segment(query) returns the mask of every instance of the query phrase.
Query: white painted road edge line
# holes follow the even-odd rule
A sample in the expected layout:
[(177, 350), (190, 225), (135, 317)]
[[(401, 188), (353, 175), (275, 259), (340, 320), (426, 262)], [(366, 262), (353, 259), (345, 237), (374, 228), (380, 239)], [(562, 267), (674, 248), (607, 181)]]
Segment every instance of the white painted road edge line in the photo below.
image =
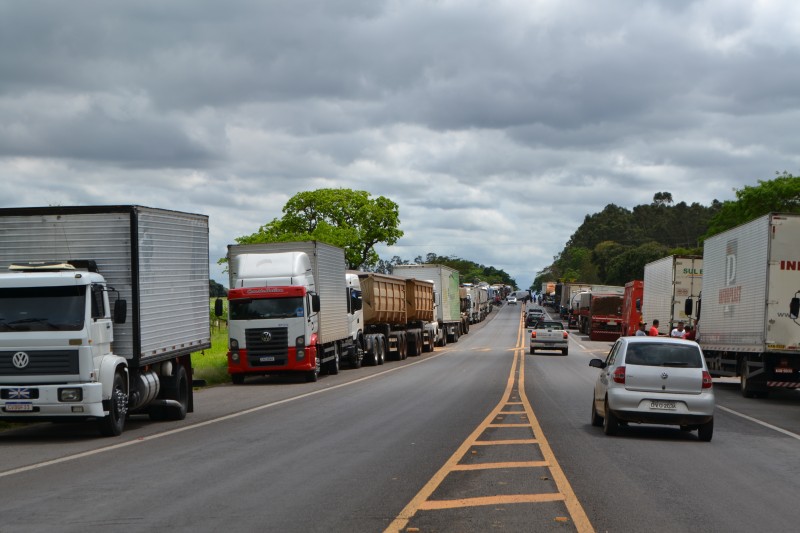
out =
[(800, 440), (800, 435), (762, 421), (731, 409), (723, 406), (717, 405), (716, 408), (737, 416), (760, 425), (767, 428), (775, 431), (790, 437)]
[(427, 358), (401, 366), (388, 369), (382, 372), (367, 376), (348, 382), (313, 391), (307, 393), (262, 405), (194, 424), (152, 435), (141, 437), (102, 448), (87, 451), (6, 471), (0, 473), (1, 478), (87, 457), (115, 450), (191, 430), (233, 419), (263, 410), (326, 392), (352, 385), (399, 370), (427, 362), (449, 353), (452, 350), (446, 350)]

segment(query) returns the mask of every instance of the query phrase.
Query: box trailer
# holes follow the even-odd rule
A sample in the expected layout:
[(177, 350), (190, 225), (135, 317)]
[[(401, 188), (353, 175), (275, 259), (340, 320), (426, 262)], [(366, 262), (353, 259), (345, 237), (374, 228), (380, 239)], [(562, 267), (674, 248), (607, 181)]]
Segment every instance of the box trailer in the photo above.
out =
[(701, 292), (703, 284), (703, 266), (704, 260), (701, 256), (681, 255), (672, 255), (646, 264), (644, 269), (643, 304), (642, 313), (645, 320), (650, 323), (655, 319), (659, 320), (659, 334), (668, 335), (679, 321), (692, 326), (696, 317), (686, 313), (684, 302), (688, 299), (697, 299)]
[(460, 336), (467, 333), (468, 326), (461, 314), (461, 310), (459, 290), (459, 273), (454, 269), (443, 265), (427, 264), (417, 265), (398, 265), (394, 267), (394, 275), (432, 281), (434, 285), (436, 309), (436, 316), (439, 326), (439, 338), (436, 342), (441, 346), (449, 342), (457, 342)]
[(704, 244), (702, 307), (695, 306), (690, 298), (686, 303), (686, 311), (699, 310), (697, 338), (706, 356), (710, 372), (717, 376), (739, 376), (742, 394), (746, 396), (766, 395), (771, 388), (800, 388), (800, 320), (798, 316), (800, 289), (800, 215), (772, 213), (707, 239)]
[(210, 348), (209, 305), (208, 216), (139, 206), (115, 206), (0, 208), (0, 272), (0, 320), (0, 420), (47, 420), (96, 419), (103, 435), (120, 435), (129, 414), (146, 413), (153, 419), (181, 419), (193, 410), (191, 353)]

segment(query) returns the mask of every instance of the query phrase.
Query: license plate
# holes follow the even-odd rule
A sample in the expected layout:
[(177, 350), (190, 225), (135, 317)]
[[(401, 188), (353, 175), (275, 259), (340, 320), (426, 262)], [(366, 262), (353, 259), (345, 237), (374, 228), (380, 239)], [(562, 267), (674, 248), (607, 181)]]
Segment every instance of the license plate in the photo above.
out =
[(669, 410), (676, 410), (676, 401), (658, 401), (650, 400), (650, 409)]
[(778, 374), (790, 374), (794, 373), (794, 369), (790, 368), (775, 368), (774, 371)]
[(275, 357), (273, 356), (263, 356), (265, 357), (260, 357), (259, 360), (261, 362), (273, 362), (275, 361)]
[(608, 322), (608, 325), (614, 326), (617, 325), (617, 322), (612, 320)]
[(545, 343), (544, 346), (547, 347), (553, 347), (554, 345), (554, 343)]
[(33, 411), (33, 404), (10, 403), (5, 404), (5, 410), (8, 412), (29, 412)]

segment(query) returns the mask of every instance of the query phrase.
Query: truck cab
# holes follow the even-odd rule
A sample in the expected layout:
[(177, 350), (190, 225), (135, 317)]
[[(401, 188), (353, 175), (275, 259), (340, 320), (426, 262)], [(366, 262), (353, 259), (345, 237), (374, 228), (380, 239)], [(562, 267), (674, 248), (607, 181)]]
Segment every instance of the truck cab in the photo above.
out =
[(264, 373), (268, 370), (293, 370), (316, 371), (319, 364), (315, 347), (319, 323), (318, 318), (319, 302), (309, 257), (300, 251), (271, 254), (243, 254), (233, 258), (230, 267), (236, 274), (236, 284), (229, 290), (229, 354), (228, 369), (234, 383), (242, 383), (247, 373)]
[[(113, 324), (109, 303), (107, 283), (90, 261), (81, 267), (80, 262), (12, 264), (7, 273), (0, 274), (0, 417), (6, 420), (48, 420), (70, 418), (104, 418), (109, 411), (114, 373), (126, 364), (126, 359), (112, 354)], [(125, 302), (120, 300), (116, 319), (125, 322)]]

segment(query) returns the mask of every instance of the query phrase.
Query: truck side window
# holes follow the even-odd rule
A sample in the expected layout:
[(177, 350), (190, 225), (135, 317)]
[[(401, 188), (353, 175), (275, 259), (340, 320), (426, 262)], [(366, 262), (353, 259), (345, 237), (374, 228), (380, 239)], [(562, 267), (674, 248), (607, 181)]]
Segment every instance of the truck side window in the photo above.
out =
[(103, 291), (101, 287), (92, 284), (91, 289), (91, 316), (93, 319), (104, 318)]

